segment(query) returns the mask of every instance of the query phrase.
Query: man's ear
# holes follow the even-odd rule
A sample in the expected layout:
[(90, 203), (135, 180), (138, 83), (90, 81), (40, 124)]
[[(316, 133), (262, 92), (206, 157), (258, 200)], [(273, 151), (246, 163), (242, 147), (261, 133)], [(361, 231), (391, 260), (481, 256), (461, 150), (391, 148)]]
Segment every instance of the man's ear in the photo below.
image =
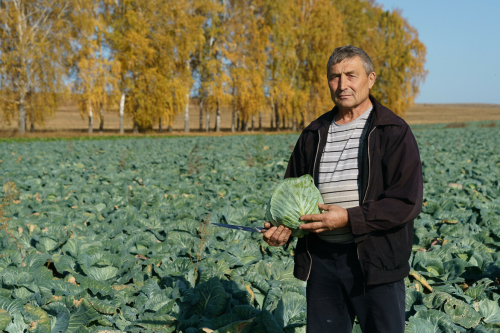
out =
[(369, 88), (370, 90), (373, 86), (375, 82), (376, 78), (376, 74), (375, 72), (371, 72), (368, 76), (369, 82)]

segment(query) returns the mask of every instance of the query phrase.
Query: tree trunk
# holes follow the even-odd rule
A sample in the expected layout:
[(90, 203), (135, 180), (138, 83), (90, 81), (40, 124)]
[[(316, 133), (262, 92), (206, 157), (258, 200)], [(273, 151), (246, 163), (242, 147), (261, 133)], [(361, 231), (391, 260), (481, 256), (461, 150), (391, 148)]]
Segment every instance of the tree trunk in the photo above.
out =
[(137, 121), (134, 118), (133, 133), (134, 134), (139, 134), (139, 130)]
[(168, 126), (167, 130), (170, 134), (171, 133), (173, 132), (173, 128), (172, 119), (170, 116), (168, 119)]
[(200, 133), (203, 129), (203, 100), (200, 96), (199, 105), (199, 127)]
[(19, 101), (19, 132), (20, 136), (25, 134), (26, 126), (26, 108), (25, 93), (21, 92), (21, 95)]
[(270, 117), (270, 129), (272, 130), (274, 126), (274, 114), (271, 110)]
[(258, 113), (259, 123), (259, 131), (262, 130), (262, 112), (259, 108), (259, 115)]
[(255, 115), (252, 115), (251, 120), (251, 131), (254, 132), (255, 126)]
[(286, 129), (286, 120), (285, 115), (283, 115), (282, 120), (282, 129)]
[(276, 102), (274, 106), (275, 110), (275, 123), (276, 131), (279, 131), (280, 129), (280, 119), (278, 105)]
[(100, 106), (100, 123), (99, 130), (101, 134), (103, 133), (104, 121), (104, 112), (102, 104)]
[(88, 134), (93, 134), (93, 112), (91, 103), (89, 100), (89, 111), (88, 115), (89, 119), (88, 128)]
[(162, 131), (162, 119), (163, 118), (159, 117), (159, 127), (158, 132), (161, 133)]
[(236, 111), (236, 131), (239, 131), (240, 129), (240, 111)]
[(210, 113), (207, 109), (206, 114), (206, 132), (208, 133), (210, 130)]
[(125, 98), (125, 94), (126, 93), (122, 92), (119, 108), (119, 120), (120, 134), (123, 135), (124, 133), (124, 116)]
[(292, 127), (292, 131), (295, 132), (297, 131), (297, 118), (295, 114), (293, 117)]
[(184, 120), (185, 124), (184, 125), (184, 132), (189, 132), (189, 92), (187, 95), (187, 103), (185, 107)]
[(233, 132), (234, 133), (236, 129), (235, 123), (236, 119), (236, 112), (234, 108), (234, 105), (233, 107), (232, 113), (232, 117), (231, 132)]
[(305, 127), (305, 121), (306, 113), (301, 113), (301, 119), (299, 127), (300, 130), (303, 130)]
[(35, 119), (34, 108), (32, 108), (31, 111), (31, 117), (30, 121), (31, 119), (30, 126), (31, 124), (30, 132), (33, 133), (34, 133), (34, 125)]
[(219, 102), (217, 102), (216, 105), (216, 119), (215, 130), (216, 132), (220, 132), (221, 115), (220, 112)]

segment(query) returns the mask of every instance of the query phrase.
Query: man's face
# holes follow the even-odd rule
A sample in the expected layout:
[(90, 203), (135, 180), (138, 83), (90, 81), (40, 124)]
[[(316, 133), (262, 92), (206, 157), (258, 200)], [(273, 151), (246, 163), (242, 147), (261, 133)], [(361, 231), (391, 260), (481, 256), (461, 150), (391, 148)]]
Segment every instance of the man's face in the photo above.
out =
[(346, 59), (339, 63), (332, 65), (328, 72), (328, 82), (332, 100), (339, 108), (350, 109), (356, 108), (358, 106), (368, 99), (369, 95), (369, 91), (374, 84), (376, 76), (374, 72), (367, 75), (360, 57), (355, 57), (350, 59)]

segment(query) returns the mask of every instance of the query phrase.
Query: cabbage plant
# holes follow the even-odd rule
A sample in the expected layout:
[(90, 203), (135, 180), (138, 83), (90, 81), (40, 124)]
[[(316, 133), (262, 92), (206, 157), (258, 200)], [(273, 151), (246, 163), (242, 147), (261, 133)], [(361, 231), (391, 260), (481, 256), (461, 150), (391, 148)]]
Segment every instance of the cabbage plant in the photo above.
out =
[(293, 230), (291, 236), (298, 237), (302, 237), (309, 232), (297, 228), (304, 222), (299, 219), (301, 215), (320, 214), (321, 210), (318, 207), (318, 203), (323, 203), (322, 196), (317, 188), (311, 175), (308, 174), (297, 178), (287, 178), (278, 185), (273, 192), (271, 197), (266, 204), (266, 219), (275, 226), (283, 225)]

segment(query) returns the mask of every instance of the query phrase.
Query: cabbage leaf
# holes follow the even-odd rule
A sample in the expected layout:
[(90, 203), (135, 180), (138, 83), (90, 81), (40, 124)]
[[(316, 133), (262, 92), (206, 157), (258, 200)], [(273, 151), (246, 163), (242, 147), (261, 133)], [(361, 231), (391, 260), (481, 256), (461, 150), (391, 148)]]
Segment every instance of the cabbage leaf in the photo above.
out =
[(304, 222), (299, 219), (303, 215), (318, 214), (322, 213), (318, 207), (318, 203), (323, 203), (321, 195), (319, 191), (316, 187), (313, 179), (311, 175), (307, 174), (297, 178), (287, 178), (279, 184), (273, 192), (271, 197), (266, 205), (266, 219), (275, 226), (283, 225), (293, 230), (291, 236), (302, 237), (308, 233), (297, 228)]

